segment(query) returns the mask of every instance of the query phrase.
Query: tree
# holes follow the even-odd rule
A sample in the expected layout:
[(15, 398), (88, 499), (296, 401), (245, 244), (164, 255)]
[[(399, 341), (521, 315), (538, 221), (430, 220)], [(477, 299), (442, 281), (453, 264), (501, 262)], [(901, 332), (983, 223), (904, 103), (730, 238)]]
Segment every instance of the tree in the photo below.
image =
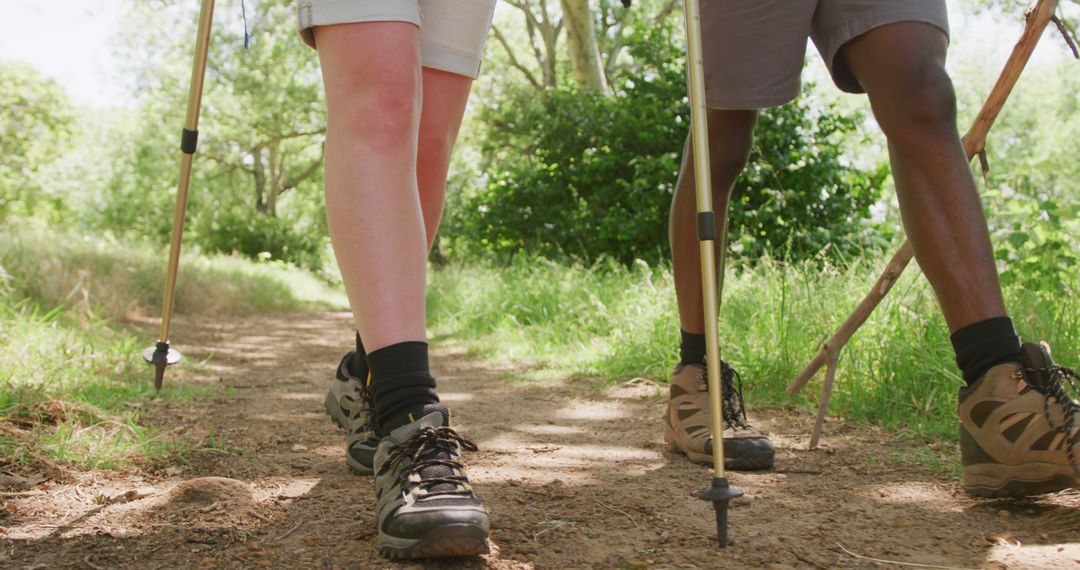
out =
[(568, 43), (571, 65), (578, 85), (585, 91), (606, 92), (608, 87), (597, 42), (595, 24), (588, 0), (561, 0), (562, 9), (567, 21)]
[[(641, 0), (631, 9), (618, 0), (561, 0), (557, 6), (553, 0), (505, 0), (522, 15), (520, 28), (509, 22), (496, 23), (493, 27), (493, 37), (506, 55), (508, 65), (518, 71), (534, 89), (541, 91), (568, 84), (560, 70), (570, 67), (576, 87), (584, 91), (608, 92), (613, 74), (623, 65), (634, 65), (623, 58), (626, 38), (641, 26), (662, 25), (674, 12), (679, 5), (678, 0)], [(566, 31), (567, 46), (562, 46), (563, 31)]]
[[(248, 13), (251, 35), (250, 49), (244, 47), (244, 35), (227, 7), (219, 5), (210, 50), (200, 125), (200, 140), (194, 168), (188, 227), (191, 240), (209, 250), (280, 258), (310, 265), (318, 264), (326, 234), (322, 203), (322, 164), (325, 127), (323, 96), (315, 52), (303, 46), (295, 32), (295, 11), (290, 0), (264, 0)], [(113, 177), (110, 199), (100, 220), (104, 225), (167, 240), (175, 197), (177, 146), (187, 99), (196, 14), (190, 2), (136, 0), (127, 28), (133, 31), (124, 50), (137, 72), (140, 108), (135, 140), (117, 150), (116, 160), (126, 165)]]
[(43, 77), (33, 68), (20, 62), (0, 63), (0, 176), (0, 219), (11, 212), (33, 213), (43, 190), (41, 182), (37, 176), (42, 167), (52, 162), (65, 151), (74, 129), (74, 112), (64, 91), (55, 81)]

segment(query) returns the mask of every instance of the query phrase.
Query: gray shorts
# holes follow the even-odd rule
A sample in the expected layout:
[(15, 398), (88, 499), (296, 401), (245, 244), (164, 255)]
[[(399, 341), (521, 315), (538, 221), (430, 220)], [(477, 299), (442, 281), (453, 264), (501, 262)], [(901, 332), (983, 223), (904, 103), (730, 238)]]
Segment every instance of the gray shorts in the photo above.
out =
[(478, 77), (486, 39), (490, 28), (496, 0), (300, 0), (298, 4), (299, 32), (305, 43), (315, 49), (314, 26), (383, 21), (397, 21), (413, 23), (420, 28), (422, 66), (438, 69), (472, 78)]
[(839, 50), (845, 43), (875, 28), (892, 23), (911, 21), (927, 23), (939, 28), (947, 35), (949, 30), (945, 0), (701, 0), (702, 39), (707, 101), (708, 108), (737, 110), (760, 109), (778, 106), (792, 101), (798, 94), (808, 37), (813, 40), (838, 87), (846, 92), (859, 93), (863, 92)]

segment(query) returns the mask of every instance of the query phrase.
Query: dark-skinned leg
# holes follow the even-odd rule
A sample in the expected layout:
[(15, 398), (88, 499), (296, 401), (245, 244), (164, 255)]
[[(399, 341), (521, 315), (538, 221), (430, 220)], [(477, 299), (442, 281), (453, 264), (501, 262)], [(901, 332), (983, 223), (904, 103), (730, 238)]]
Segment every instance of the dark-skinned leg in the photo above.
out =
[(946, 37), (939, 29), (922, 23), (898, 23), (880, 27), (846, 44), (842, 54), (868, 94), (877, 119), (888, 139), (902, 217), (917, 260), (935, 291), (951, 332), (957, 359), (969, 386), (959, 394), (960, 441), (964, 488), (972, 494), (995, 497), (1035, 495), (1080, 486), (1080, 468), (1075, 459), (1080, 453), (1080, 416), (1062, 388), (1062, 380), (1072, 373), (1054, 365), (1047, 351), (1032, 343), (1020, 346), (1004, 306), (986, 224), (971, 172), (956, 129), (955, 98), (950, 80), (944, 69)]
[[(665, 441), (695, 462), (711, 464), (712, 441), (709, 420), (707, 392), (703, 392), (705, 361), (704, 316), (699, 242), (696, 227), (696, 197), (692, 142), (688, 136), (670, 215), (669, 236), (673, 254), (674, 275), (682, 329), (681, 361), (672, 374), (669, 403), (665, 424)], [(715, 212), (724, 212), (735, 182), (747, 162), (757, 116), (757, 111), (732, 111), (710, 110), (708, 114), (711, 177)], [(766, 437), (751, 427), (746, 419), (743, 404), (734, 386), (735, 371), (723, 362), (721, 375), (724, 405), (724, 460), (726, 468), (736, 470), (771, 469), (775, 451)]]
[(903, 221), (918, 262), (935, 291), (949, 327), (954, 332), (975, 322), (1006, 315), (986, 222), (968, 162), (956, 126), (956, 107), (953, 86), (944, 68), (947, 40), (943, 32), (927, 24), (907, 22), (880, 27), (848, 43), (842, 50), (852, 70), (869, 95), (874, 113), (888, 140)]
[[(672, 251), (673, 270), (681, 325), (684, 331), (694, 334), (704, 334), (704, 311), (701, 284), (700, 252), (696, 226), (697, 211), (693, 162), (692, 144), (689, 135), (684, 148), (681, 168), (674, 195), (669, 222), (669, 238)], [(753, 139), (753, 131), (757, 118), (757, 111), (734, 111), (708, 110), (711, 171), (714, 207), (717, 212), (724, 211), (736, 180), (746, 165)]]

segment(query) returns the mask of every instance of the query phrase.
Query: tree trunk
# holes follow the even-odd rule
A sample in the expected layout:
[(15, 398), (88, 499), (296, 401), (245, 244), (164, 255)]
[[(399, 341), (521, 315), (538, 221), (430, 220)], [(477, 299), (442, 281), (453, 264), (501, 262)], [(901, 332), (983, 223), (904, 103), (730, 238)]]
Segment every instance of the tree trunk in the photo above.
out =
[(259, 146), (252, 151), (253, 161), (252, 165), (255, 182), (255, 208), (257, 212), (265, 213), (266, 207), (266, 189), (267, 183), (263, 160), (263, 148)]
[(280, 155), (279, 143), (275, 143), (270, 148), (268, 164), (271, 171), (271, 180), (265, 213), (272, 217), (276, 216), (276, 209), (278, 198), (282, 190), (282, 182), (284, 166), (283, 161)]
[(588, 0), (561, 0), (564, 21), (566, 25), (571, 64), (579, 86), (589, 91), (604, 91), (608, 89), (596, 37), (595, 25)]

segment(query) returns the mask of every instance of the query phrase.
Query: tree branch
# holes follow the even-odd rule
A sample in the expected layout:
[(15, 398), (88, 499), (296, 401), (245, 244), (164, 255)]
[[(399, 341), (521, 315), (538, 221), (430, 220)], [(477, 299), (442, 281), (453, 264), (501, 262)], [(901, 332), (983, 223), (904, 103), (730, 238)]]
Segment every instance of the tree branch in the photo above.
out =
[(497, 41), (503, 48), (507, 54), (511, 66), (521, 71), (527, 80), (537, 89), (543, 89), (543, 87), (532, 72), (519, 61), (514, 51), (500, 29), (496, 26), (492, 25), (491, 29)]
[(295, 177), (288, 179), (282, 187), (281, 194), (296, 187), (303, 181), (317, 173), (322, 166), (325, 154), (325, 145), (321, 149), (319, 158), (310, 163), (308, 167)]
[(676, 7), (679, 3), (679, 0), (669, 0), (668, 4), (662, 9), (661, 9), (653, 19), (653, 23), (660, 23), (667, 19), (673, 12)]

